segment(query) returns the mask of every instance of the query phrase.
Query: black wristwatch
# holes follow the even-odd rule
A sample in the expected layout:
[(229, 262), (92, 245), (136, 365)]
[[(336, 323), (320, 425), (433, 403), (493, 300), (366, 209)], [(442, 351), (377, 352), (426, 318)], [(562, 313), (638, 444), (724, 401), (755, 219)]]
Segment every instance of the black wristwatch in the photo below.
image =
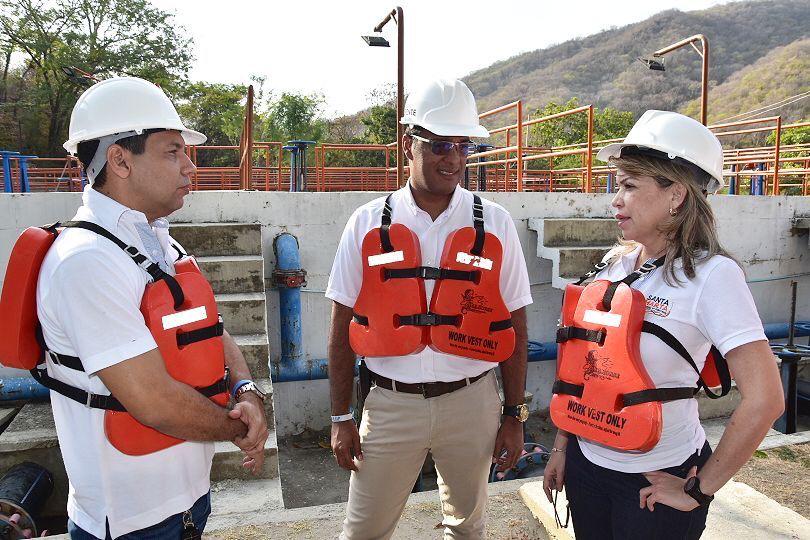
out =
[(699, 506), (703, 507), (708, 506), (710, 502), (714, 499), (714, 495), (707, 495), (702, 492), (700, 488), (700, 482), (697, 476), (688, 478), (684, 486), (684, 492), (686, 493), (698, 502)]
[(524, 423), (528, 419), (529, 415), (529, 410), (527, 404), (521, 404), (514, 406), (508, 406), (504, 405), (502, 411), (503, 415), (512, 417), (516, 418), (519, 422)]

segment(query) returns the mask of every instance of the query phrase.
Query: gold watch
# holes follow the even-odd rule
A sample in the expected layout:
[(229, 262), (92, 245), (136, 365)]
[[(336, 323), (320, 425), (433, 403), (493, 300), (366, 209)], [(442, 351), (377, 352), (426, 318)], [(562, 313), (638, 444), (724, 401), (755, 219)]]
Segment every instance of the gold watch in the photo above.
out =
[(528, 407), (525, 403), (520, 405), (512, 406), (503, 405), (503, 415), (510, 416), (516, 418), (519, 422), (524, 423), (528, 419), (529, 415), (529, 411)]

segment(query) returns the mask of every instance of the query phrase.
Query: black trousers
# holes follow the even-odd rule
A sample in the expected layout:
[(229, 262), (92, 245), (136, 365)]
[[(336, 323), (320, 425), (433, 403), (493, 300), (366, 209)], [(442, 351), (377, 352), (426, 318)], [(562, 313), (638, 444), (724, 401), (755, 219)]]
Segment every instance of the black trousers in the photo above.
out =
[[(643, 474), (618, 472), (593, 464), (582, 454), (576, 438), (572, 435), (567, 446), (565, 476), (565, 489), (570, 508), (575, 533), (578, 540), (642, 539), (647, 540), (690, 540), (700, 538), (705, 526), (709, 507), (699, 507), (689, 512), (680, 511), (657, 502), (653, 511), (639, 507), (639, 490), (650, 485)], [(661, 470), (670, 474), (685, 478), (691, 467), (696, 465), (699, 469), (707, 462), (712, 452), (707, 441), (700, 453), (696, 452), (680, 465)]]

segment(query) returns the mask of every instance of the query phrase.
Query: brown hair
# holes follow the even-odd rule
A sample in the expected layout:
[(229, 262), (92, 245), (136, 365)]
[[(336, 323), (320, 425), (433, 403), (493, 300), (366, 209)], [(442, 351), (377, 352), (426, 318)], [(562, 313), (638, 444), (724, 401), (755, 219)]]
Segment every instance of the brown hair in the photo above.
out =
[[(658, 229), (668, 239), (664, 265), (664, 279), (669, 285), (681, 284), (674, 271), (674, 262), (680, 257), (684, 274), (690, 279), (695, 278), (695, 265), (716, 255), (722, 255), (730, 258), (739, 264), (737, 260), (723, 248), (718, 239), (713, 211), (706, 198), (704, 188), (706, 173), (698, 174), (693, 167), (668, 160), (641, 155), (632, 155), (609, 159), (612, 164), (631, 175), (652, 177), (663, 190), (674, 183), (678, 183), (685, 187), (686, 193), (683, 203), (677, 209), (677, 213), (659, 224)], [(637, 242), (620, 239), (618, 244), (625, 247), (625, 252), (629, 252), (637, 246)]]

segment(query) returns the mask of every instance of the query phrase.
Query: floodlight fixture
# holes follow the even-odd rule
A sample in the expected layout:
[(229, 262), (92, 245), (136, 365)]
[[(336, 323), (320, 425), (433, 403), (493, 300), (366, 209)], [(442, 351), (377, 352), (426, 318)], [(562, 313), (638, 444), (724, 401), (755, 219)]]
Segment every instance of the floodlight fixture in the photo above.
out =
[(665, 71), (665, 67), (663, 61), (656, 57), (650, 58), (638, 57), (638, 60), (645, 64), (650, 70), (659, 71)]
[(363, 35), (362, 38), (369, 46), (374, 47), (390, 47), (390, 44), (387, 39), (380, 35)]

